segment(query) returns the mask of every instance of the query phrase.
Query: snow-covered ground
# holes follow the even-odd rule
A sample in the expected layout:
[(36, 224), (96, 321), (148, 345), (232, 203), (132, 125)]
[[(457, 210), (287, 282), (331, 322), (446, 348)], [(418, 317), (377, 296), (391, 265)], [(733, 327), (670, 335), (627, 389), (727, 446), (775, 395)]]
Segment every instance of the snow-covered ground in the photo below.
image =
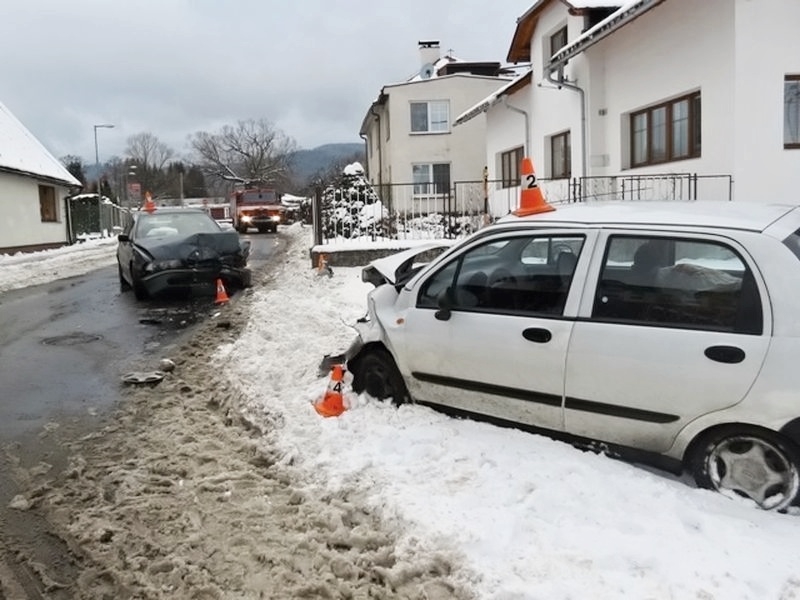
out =
[[(441, 556), (457, 567), (449, 576), (458, 589), (471, 589), (477, 598), (499, 600), (591, 598), (788, 600), (800, 598), (800, 517), (762, 512), (747, 502), (694, 488), (689, 482), (576, 449), (543, 437), (447, 417), (420, 406), (394, 407), (346, 392), (349, 409), (340, 418), (321, 418), (312, 407), (328, 383), (316, 375), (321, 355), (344, 349), (354, 334), (349, 325), (364, 314), (367, 285), (361, 282), (359, 268), (334, 268), (333, 277), (318, 276), (309, 266), (310, 229), (295, 225), (281, 231), (289, 240), (288, 256), (276, 275), (249, 293), (249, 318), (241, 334), (217, 346), (212, 357), (242, 399), (240, 408), (250, 421), (263, 424), (261, 439), (279, 465), (293, 475), (293, 486), (317, 497), (334, 497), (339, 490), (354, 490), (369, 514), (376, 514), (397, 539), (395, 553), (404, 558)], [(50, 253), (0, 258), (0, 292), (113, 263), (114, 245), (101, 239)], [(81, 257), (80, 265), (67, 266), (67, 254)]]

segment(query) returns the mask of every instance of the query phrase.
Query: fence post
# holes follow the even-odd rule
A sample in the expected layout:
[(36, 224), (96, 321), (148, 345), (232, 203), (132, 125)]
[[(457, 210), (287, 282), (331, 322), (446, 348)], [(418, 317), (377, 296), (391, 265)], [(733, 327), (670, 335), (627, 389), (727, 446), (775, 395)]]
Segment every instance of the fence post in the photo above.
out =
[(322, 188), (316, 187), (312, 207), (313, 235), (313, 245), (322, 245)]

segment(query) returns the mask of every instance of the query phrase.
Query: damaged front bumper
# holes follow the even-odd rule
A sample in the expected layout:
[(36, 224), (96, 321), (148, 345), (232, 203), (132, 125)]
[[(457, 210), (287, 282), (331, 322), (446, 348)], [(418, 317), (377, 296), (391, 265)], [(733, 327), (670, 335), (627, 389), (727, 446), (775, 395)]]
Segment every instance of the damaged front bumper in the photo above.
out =
[(140, 281), (150, 296), (157, 296), (174, 291), (189, 291), (196, 294), (215, 294), (217, 279), (222, 279), (226, 285), (233, 285), (244, 288), (251, 284), (251, 271), (246, 268), (234, 268), (223, 266), (222, 268), (198, 269), (184, 268), (163, 270), (147, 275)]
[(320, 363), (318, 369), (318, 376), (323, 377), (330, 373), (333, 366), (346, 364), (349, 360), (358, 355), (365, 344), (360, 334), (354, 338), (346, 351), (336, 354), (325, 354)]

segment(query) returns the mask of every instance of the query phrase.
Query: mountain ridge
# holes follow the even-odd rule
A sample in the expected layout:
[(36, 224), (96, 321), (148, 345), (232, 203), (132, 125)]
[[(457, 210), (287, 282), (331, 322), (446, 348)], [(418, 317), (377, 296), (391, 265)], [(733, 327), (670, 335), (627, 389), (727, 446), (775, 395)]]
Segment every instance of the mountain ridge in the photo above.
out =
[(339, 163), (359, 161), (363, 164), (365, 160), (364, 143), (327, 143), (314, 148), (297, 150), (292, 157), (291, 162), (294, 178), (297, 183), (303, 185), (309, 184), (312, 178), (322, 175), (333, 167), (345, 166)]

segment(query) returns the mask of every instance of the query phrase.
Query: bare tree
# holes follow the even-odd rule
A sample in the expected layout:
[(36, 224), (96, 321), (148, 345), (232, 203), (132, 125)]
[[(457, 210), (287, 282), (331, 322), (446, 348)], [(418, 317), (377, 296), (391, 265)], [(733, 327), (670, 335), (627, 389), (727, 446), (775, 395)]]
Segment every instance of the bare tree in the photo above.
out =
[(264, 119), (256, 120), (239, 120), (235, 126), (225, 125), (218, 133), (198, 132), (189, 137), (189, 142), (199, 158), (198, 162), (211, 179), (280, 186), (284, 184), (290, 179), (290, 159), (296, 148), (295, 141), (276, 128), (268, 121)]
[(130, 136), (127, 141), (126, 155), (136, 167), (137, 177), (143, 191), (150, 191), (153, 195), (158, 196), (165, 192), (167, 184), (165, 173), (167, 165), (175, 154), (173, 150), (154, 135), (146, 132)]
[(172, 158), (175, 154), (173, 150), (151, 133), (141, 133), (128, 137), (126, 155), (138, 164), (157, 170), (162, 170)]

